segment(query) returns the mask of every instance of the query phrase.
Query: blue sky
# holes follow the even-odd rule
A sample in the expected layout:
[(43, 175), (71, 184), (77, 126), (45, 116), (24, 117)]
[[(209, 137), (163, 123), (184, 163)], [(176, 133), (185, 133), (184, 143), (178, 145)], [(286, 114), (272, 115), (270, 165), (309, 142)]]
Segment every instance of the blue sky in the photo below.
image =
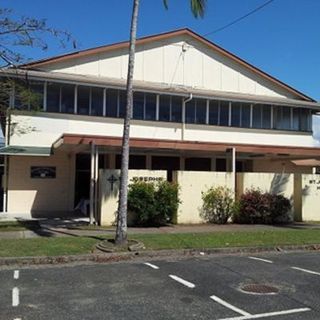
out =
[[(207, 38), (281, 80), (320, 101), (320, 21), (319, 17), (320, 9), (320, 0), (275, 0), (271, 4), (260, 11), (235, 25), (219, 33), (207, 36)], [(71, 32), (78, 42), (78, 49), (83, 49), (128, 39), (132, 0), (96, 0), (90, 1), (68, 0), (43, 1), (37, 0), (28, 1), (22, 0), (2, 0), (2, 6), (13, 9), (17, 15), (24, 15), (47, 19), (49, 25)], [(214, 30), (246, 13), (265, 2), (267, 0), (208, 0), (208, 8), (204, 19), (194, 19), (189, 10), (189, 0), (169, 0), (169, 11), (164, 9), (162, 0), (141, 0), (138, 30), (138, 36), (144, 36), (184, 27), (187, 27), (202, 35)], [(36, 59), (73, 51), (72, 47), (60, 49), (52, 39), (48, 39), (49, 51), (42, 52), (37, 49), (23, 49), (24, 54), (29, 58)]]

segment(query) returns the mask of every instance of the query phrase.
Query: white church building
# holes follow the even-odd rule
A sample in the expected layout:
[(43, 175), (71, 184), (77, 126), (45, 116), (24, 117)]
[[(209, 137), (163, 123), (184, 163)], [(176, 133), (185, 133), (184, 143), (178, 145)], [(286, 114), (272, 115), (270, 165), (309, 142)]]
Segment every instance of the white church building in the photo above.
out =
[[(173, 179), (174, 171), (232, 172), (235, 176), (235, 172), (260, 173), (313, 174), (320, 161), (320, 148), (312, 133), (312, 118), (320, 109), (320, 104), (311, 98), (188, 29), (182, 29), (138, 39), (136, 45), (136, 55), (134, 75), (134, 90), (130, 148), (130, 169), (142, 170), (165, 170), (168, 180)], [(90, 202), (98, 201), (98, 169), (119, 169), (126, 94), (125, 90), (128, 58), (128, 41), (113, 44), (63, 55), (26, 64), (17, 69), (1, 69), (2, 76), (16, 79), (41, 96), (41, 107), (37, 110), (30, 110), (30, 105), (23, 104), (17, 97), (14, 88), (10, 94), (10, 102), (6, 125), (5, 146), (0, 152), (5, 158), (4, 191), (4, 208), (9, 214), (29, 213), (33, 216), (63, 215), (74, 211), (78, 204), (86, 200)]]

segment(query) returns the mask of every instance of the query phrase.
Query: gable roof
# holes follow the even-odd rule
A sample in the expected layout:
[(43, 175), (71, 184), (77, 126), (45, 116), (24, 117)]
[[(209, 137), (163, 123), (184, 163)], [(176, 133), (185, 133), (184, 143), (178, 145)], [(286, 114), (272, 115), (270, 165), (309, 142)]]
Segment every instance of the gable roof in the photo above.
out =
[[(136, 46), (160, 40), (168, 39), (177, 36), (186, 35), (200, 42), (215, 51), (241, 65), (247, 69), (279, 86), (303, 100), (311, 102), (316, 102), (315, 100), (265, 72), (219, 46), (187, 28), (186, 28), (168, 32), (140, 38), (136, 40)], [(125, 41), (83, 50), (39, 60), (29, 63), (21, 65), (20, 68), (31, 69), (50, 65), (59, 62), (63, 62), (74, 59), (115, 50), (129, 47), (129, 41)]]

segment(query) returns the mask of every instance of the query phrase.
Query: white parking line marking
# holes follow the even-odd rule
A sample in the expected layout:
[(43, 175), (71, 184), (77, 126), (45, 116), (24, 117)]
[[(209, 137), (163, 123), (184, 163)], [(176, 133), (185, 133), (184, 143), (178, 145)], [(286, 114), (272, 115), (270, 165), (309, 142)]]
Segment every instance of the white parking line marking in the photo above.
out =
[(14, 279), (19, 279), (19, 270), (15, 270), (14, 272), (14, 276), (13, 274)]
[(15, 307), (19, 305), (19, 289), (16, 287), (15, 286), (12, 290), (12, 306)]
[(143, 263), (146, 265), (154, 269), (159, 269), (159, 267), (153, 264), (149, 263)]
[(320, 273), (318, 272), (317, 272), (310, 270), (305, 269), (297, 267), (291, 267), (292, 269), (297, 270), (311, 274), (318, 275), (320, 275)]
[(252, 315), (236, 317), (219, 319), (220, 320), (241, 320), (254, 319), (265, 318), (274, 316), (278, 316), (290, 314), (304, 312), (312, 310), (309, 308), (298, 308), (300, 309), (295, 309), (280, 311)]
[(13, 320), (21, 320), (21, 318), (16, 318)]
[(216, 302), (242, 315), (243, 316), (251, 316), (251, 314), (237, 307), (232, 305), (218, 297), (214, 295), (210, 296), (210, 298)]
[(249, 259), (256, 260), (272, 264), (273, 262), (273, 261), (265, 259), (254, 257), (250, 256), (252, 257), (248, 257)]
[(194, 288), (195, 286), (194, 284), (179, 277), (174, 275), (169, 275), (169, 277), (178, 282), (190, 288)]

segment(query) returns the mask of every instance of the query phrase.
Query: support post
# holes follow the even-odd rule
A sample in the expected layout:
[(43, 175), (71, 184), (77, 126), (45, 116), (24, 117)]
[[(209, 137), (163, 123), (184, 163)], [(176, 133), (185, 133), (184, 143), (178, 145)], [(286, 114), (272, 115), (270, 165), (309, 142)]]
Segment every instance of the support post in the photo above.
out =
[(91, 161), (90, 180), (90, 208), (89, 219), (90, 225), (92, 225), (94, 221), (94, 204), (95, 196), (94, 198), (95, 180), (95, 146), (93, 142), (90, 143), (91, 147)]
[(235, 198), (236, 196), (236, 148), (234, 147), (232, 147), (232, 184), (234, 195)]
[(98, 219), (98, 184), (99, 166), (99, 150), (97, 145), (95, 148), (95, 171), (94, 180), (95, 184), (94, 193), (94, 222), (97, 223)]

